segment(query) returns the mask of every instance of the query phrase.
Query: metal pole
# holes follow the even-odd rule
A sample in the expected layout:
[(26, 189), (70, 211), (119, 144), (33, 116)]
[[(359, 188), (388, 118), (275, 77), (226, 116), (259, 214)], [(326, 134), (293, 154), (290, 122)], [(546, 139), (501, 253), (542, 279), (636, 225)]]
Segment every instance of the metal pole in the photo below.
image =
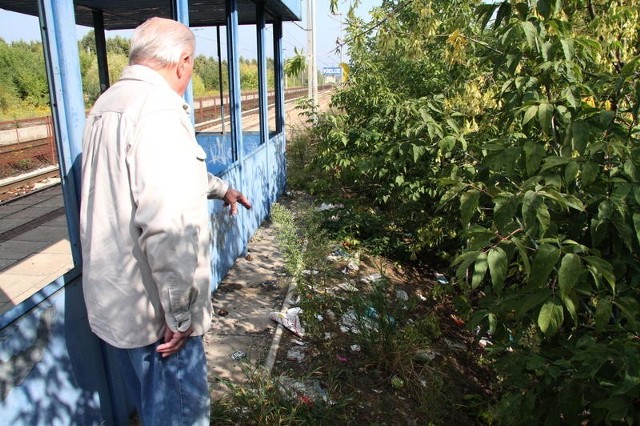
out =
[(62, 187), (73, 260), (76, 266), (82, 265), (79, 232), (79, 219), (80, 199), (82, 139), (85, 117), (77, 37), (75, 29), (75, 18), (73, 1), (38, 0), (40, 23), (51, 101), (55, 135), (58, 151), (58, 157)]
[[(188, 0), (173, 0), (172, 5), (172, 9), (173, 19), (184, 24), (184, 25), (189, 26), (189, 19)], [(188, 86), (184, 94), (184, 98), (186, 103), (190, 105), (193, 110), (193, 91), (192, 82), (190, 81)], [(193, 124), (195, 125), (195, 114), (192, 113), (190, 116)], [(193, 52), (192, 60), (195, 60), (195, 52)]]
[(312, 0), (307, 0), (307, 75), (308, 97), (309, 99), (313, 100), (313, 90), (312, 86), (313, 74), (313, 51), (312, 28), (313, 23), (312, 16), (312, 5), (311, 7)]
[(312, 94), (313, 104), (316, 105), (318, 104), (318, 92), (317, 69), (317, 65), (316, 61), (317, 57), (316, 29), (316, 0), (310, 0), (312, 12), (311, 17), (311, 24), (312, 50)]
[(92, 10), (95, 40), (97, 61), (99, 76), (100, 88), (101, 94), (110, 87), (109, 74), (107, 56), (106, 43), (104, 25), (104, 18), (102, 10)]
[(221, 128), (222, 134), (225, 134), (225, 126), (224, 101), (223, 84), (222, 71), (221, 48), (221, 44), (220, 40), (221, 36), (220, 30), (220, 26), (216, 26), (217, 34), (217, 52), (218, 64), (219, 84), (220, 104)]

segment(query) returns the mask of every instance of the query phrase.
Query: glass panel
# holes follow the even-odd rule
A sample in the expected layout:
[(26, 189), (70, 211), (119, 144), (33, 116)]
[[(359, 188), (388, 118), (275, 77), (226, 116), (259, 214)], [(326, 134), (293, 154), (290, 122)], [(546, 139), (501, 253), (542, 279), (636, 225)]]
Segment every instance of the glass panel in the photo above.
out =
[(226, 26), (212, 27), (192, 28), (196, 38), (196, 56), (192, 81), (194, 104), (194, 117), (197, 131), (210, 132), (225, 134), (230, 132), (229, 120), (228, 71), (226, 49)]
[(201, 132), (196, 135), (198, 142), (206, 152), (207, 156), (206, 162), (208, 171), (214, 175), (218, 175), (233, 163), (233, 158), (231, 146), (231, 137), (230, 133), (225, 134), (210, 132)]

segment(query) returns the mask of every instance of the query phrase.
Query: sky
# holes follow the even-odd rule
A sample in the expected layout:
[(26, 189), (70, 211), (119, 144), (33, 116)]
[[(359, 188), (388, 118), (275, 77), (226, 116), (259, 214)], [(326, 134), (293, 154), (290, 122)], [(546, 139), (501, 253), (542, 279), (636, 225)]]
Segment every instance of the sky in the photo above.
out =
[[(316, 0), (316, 63), (318, 68), (339, 66), (340, 56), (335, 52), (337, 39), (341, 38), (341, 22), (343, 15), (331, 15), (329, 8), (330, 0)], [(7, 42), (22, 40), (27, 41), (41, 41), (37, 18), (0, 9), (0, 37)], [(307, 30), (308, 26), (306, 0), (301, 2), (302, 18), (300, 22), (285, 22), (283, 26), (283, 42), (285, 59), (294, 55), (294, 47), (307, 53)], [(193, 28), (196, 39), (197, 54), (216, 57), (216, 30), (212, 27), (205, 28)], [(239, 34), (239, 55), (245, 58), (256, 58), (255, 27), (241, 27)], [(374, 7), (380, 4), (382, 0), (362, 0), (357, 12), (360, 17), (368, 19), (368, 12)], [(118, 35), (129, 38), (132, 31), (108, 31), (105, 36), (109, 38)], [(77, 26), (76, 31), (80, 40), (91, 28)], [(347, 0), (339, 0), (339, 12), (346, 12), (348, 8)], [(267, 26), (267, 40), (272, 40), (272, 27)], [(271, 43), (267, 41), (267, 56), (272, 57)], [(223, 37), (221, 41), (224, 50), (225, 42)], [(346, 57), (343, 52), (343, 61)], [(223, 58), (227, 56), (223, 53)]]

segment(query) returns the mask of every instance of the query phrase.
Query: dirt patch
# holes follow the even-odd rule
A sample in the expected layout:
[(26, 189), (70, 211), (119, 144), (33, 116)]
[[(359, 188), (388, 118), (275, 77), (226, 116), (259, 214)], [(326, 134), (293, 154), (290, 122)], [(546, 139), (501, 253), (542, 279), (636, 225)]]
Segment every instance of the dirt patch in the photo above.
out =
[[(480, 424), (474, 401), (486, 401), (492, 394), (493, 379), (490, 371), (479, 363), (483, 350), (476, 336), (469, 332), (446, 297), (434, 297), (444, 284), (438, 282), (433, 271), (417, 268), (397, 266), (385, 259), (369, 257), (360, 261), (357, 269), (345, 270), (350, 260), (335, 263), (336, 275), (322, 286), (310, 280), (304, 285), (317, 287), (302, 297), (318, 297), (316, 301), (307, 304), (315, 312), (303, 312), (303, 323), (311, 332), (301, 338), (289, 332), (283, 336), (272, 376), (293, 377), (309, 387), (311, 382), (325, 391), (328, 398), (338, 401), (334, 409), (342, 412), (338, 417), (352, 419), (351, 424), (415, 425), (428, 423), (466, 425)], [(356, 326), (346, 326), (349, 315)], [(301, 392), (299, 398), (310, 398)], [(377, 282), (371, 280), (380, 277)]]

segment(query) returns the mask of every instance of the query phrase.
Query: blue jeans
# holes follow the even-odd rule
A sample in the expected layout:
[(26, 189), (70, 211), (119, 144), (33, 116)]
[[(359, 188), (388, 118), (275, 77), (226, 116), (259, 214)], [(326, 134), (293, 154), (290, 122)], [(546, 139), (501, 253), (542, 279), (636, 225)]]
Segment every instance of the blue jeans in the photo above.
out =
[(182, 350), (163, 359), (155, 350), (162, 340), (146, 347), (131, 349), (120, 349), (107, 345), (114, 355), (124, 381), (128, 396), (136, 407), (144, 426), (177, 425), (210, 425), (210, 399), (207, 376), (206, 358), (201, 336), (189, 337)]

